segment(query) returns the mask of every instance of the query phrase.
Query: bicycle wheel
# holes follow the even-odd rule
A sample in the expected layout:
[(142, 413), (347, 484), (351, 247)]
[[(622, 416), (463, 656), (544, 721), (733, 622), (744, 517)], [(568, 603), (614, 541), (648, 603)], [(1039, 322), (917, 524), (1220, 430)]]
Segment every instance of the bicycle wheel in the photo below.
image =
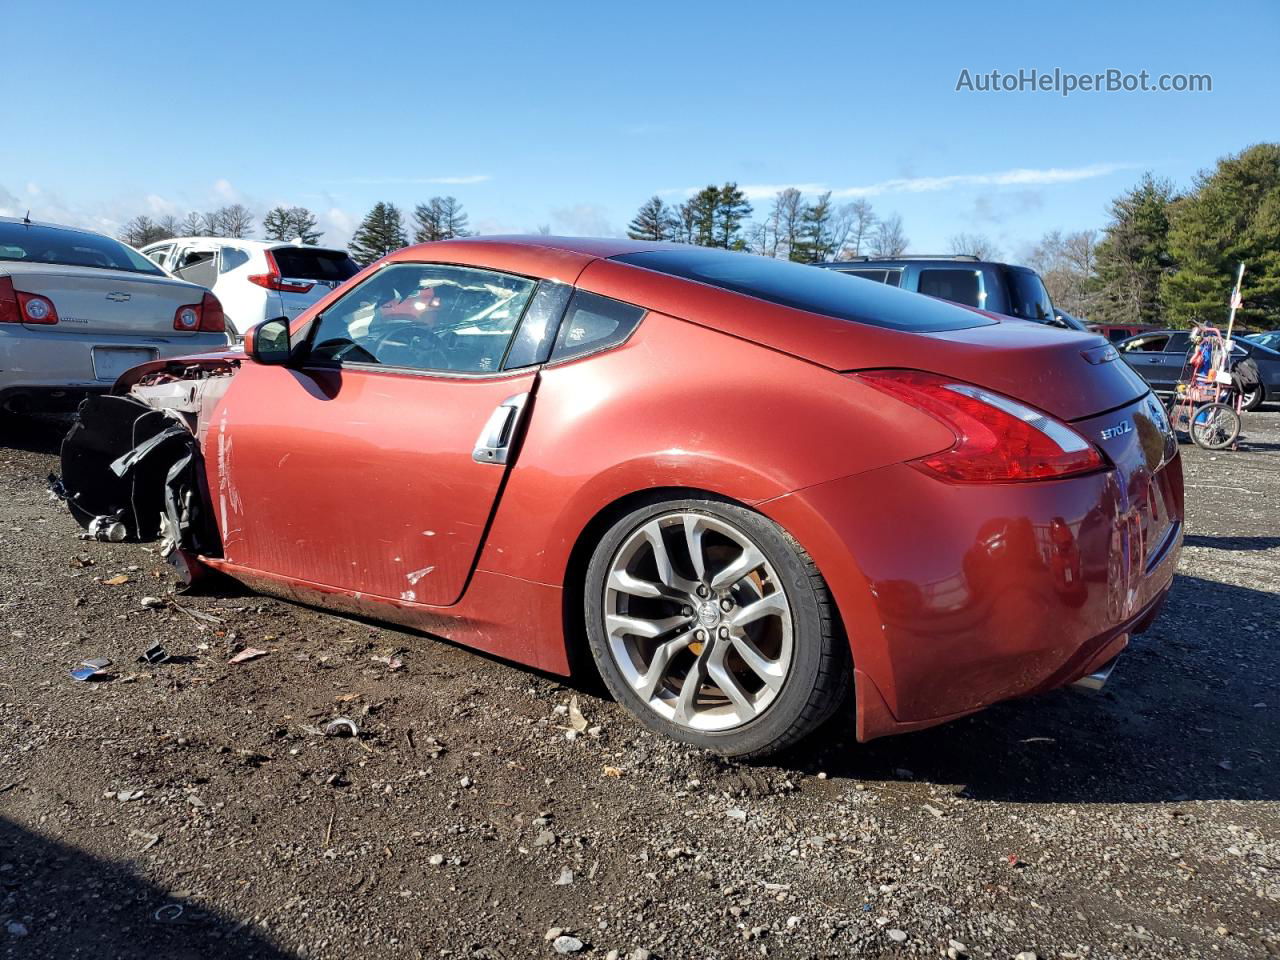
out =
[(1231, 445), (1238, 437), (1241, 425), (1240, 417), (1233, 407), (1224, 403), (1216, 402), (1203, 405), (1197, 408), (1192, 416), (1190, 433), (1195, 444), (1209, 450), (1221, 450)]

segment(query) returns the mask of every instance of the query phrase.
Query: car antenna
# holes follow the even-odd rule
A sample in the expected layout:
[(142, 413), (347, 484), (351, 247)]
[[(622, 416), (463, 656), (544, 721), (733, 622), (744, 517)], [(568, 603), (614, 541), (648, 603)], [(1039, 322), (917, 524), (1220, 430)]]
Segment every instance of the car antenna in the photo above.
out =
[(23, 223), (26, 225), (31, 225), (32, 221), (30, 219), (30, 208), (28, 208), (27, 212), (23, 219)]

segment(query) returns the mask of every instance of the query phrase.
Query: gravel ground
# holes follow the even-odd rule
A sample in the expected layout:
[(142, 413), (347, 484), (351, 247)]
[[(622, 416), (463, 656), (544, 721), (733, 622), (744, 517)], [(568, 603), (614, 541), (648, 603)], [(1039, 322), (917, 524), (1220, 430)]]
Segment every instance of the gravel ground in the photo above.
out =
[[(1190, 529), (1173, 597), (1153, 630), (1135, 641), (1103, 695), (1062, 692), (1000, 706), (947, 727), (858, 746), (845, 722), (771, 764), (733, 764), (646, 734), (588, 680), (566, 683), (412, 634), (242, 594), (170, 596), (171, 572), (143, 545), (78, 542), (72, 518), (44, 492), (63, 424), (28, 419), (0, 423), (0, 957), (326, 958), (727, 957), (1253, 957), (1280, 956), (1280, 496), (1280, 412), (1249, 415), (1243, 450), (1212, 456), (1186, 446)], [(83, 657), (110, 657), (115, 680), (89, 685), (69, 680), (68, 668)], [(360, 726), (359, 738), (323, 736), (321, 725), (343, 714)], [(162, 641), (175, 659), (158, 667), (136, 662), (142, 649)], [(232, 666), (227, 655), (244, 643), (269, 655)], [(575, 730), (574, 697), (589, 730)]]

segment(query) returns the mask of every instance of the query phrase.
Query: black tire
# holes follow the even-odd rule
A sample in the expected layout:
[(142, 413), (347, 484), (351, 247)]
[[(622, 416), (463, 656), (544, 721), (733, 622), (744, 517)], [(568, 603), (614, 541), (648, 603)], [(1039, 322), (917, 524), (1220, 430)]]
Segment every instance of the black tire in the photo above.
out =
[(1232, 445), (1239, 436), (1241, 425), (1240, 417), (1233, 407), (1224, 403), (1209, 403), (1197, 407), (1191, 417), (1190, 434), (1195, 444), (1207, 450), (1222, 450)]
[(1265, 399), (1263, 387), (1260, 385), (1242, 395), (1242, 409), (1247, 412), (1251, 412), (1256, 410), (1261, 406)]
[[(629, 512), (610, 528), (594, 550), (585, 576), (584, 611), (590, 648), (598, 670), (611, 694), (646, 726), (663, 735), (730, 757), (748, 758), (773, 754), (795, 743), (821, 726), (838, 708), (847, 703), (851, 682), (851, 657), (829, 589), (813, 561), (792, 537), (765, 516), (734, 503), (707, 498), (679, 499), (662, 498)], [(623, 542), (643, 525), (672, 512), (703, 514), (733, 526), (758, 548), (777, 573), (790, 608), (793, 632), (791, 662), (776, 697), (757, 717), (731, 729), (716, 731), (695, 730), (659, 715), (644, 702), (626, 680), (610, 648), (605, 622), (605, 588), (611, 565)]]

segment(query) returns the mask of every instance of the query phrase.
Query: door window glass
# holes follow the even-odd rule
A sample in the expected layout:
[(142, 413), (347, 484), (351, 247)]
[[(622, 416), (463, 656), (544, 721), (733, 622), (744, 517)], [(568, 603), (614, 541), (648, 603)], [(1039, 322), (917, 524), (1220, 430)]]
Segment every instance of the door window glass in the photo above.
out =
[(955, 269), (927, 269), (919, 271), (918, 292), (952, 302), (974, 307), (984, 307), (985, 296), (982, 287), (980, 271)]
[(311, 359), (329, 362), (369, 364), (424, 370), (478, 373), (497, 371), (534, 288), (534, 281), (506, 274), (465, 267), (398, 262), (379, 270), (336, 302), (319, 318), (312, 340)]
[(187, 281), (211, 288), (216, 280), (217, 270), (215, 251), (211, 250), (188, 250), (182, 256), (177, 266), (173, 271), (175, 275)]
[(156, 248), (146, 253), (147, 257), (157, 264), (163, 266), (166, 258), (169, 253), (173, 248), (172, 244)]
[(1122, 344), (1122, 352), (1159, 352), (1163, 350), (1169, 338), (1168, 333), (1134, 338)]

